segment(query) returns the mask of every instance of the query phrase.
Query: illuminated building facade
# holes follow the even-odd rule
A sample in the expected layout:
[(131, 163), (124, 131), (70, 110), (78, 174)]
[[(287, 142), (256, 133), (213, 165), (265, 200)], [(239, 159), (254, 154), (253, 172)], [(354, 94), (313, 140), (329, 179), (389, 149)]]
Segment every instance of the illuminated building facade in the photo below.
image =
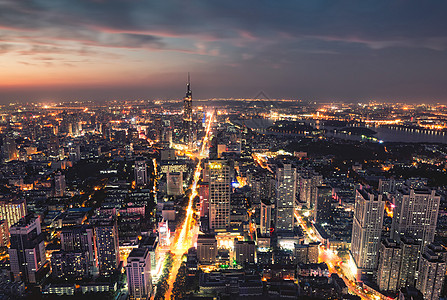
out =
[(41, 231), (40, 220), (31, 213), (23, 218), (17, 223), (10, 228), (10, 240), (11, 242), (9, 250), (10, 262), (14, 280), (17, 281), (21, 280), (30, 283), (37, 283), (42, 278), (46, 261), (44, 239), (44, 235)]
[(238, 241), (234, 244), (235, 254), (235, 259), (238, 264), (251, 263), (255, 263), (255, 256), (256, 246), (254, 242), (255, 241)]
[(175, 172), (170, 172), (168, 171), (166, 175), (167, 185), (167, 195), (173, 195), (177, 196), (183, 194), (183, 172), (173, 173)]
[(6, 220), (0, 220), (0, 247), (6, 247), (8, 246), (10, 241), (9, 234), (8, 224)]
[(86, 253), (78, 252), (73, 252), (57, 251), (52, 253), (51, 259), (52, 275), (53, 278), (57, 278), (64, 277), (68, 279), (81, 279), (88, 274), (88, 259)]
[(223, 229), (228, 227), (230, 223), (230, 167), (227, 161), (223, 160), (213, 160), (208, 162), (209, 174), (209, 207), (210, 229)]
[(314, 212), (314, 218), (315, 222), (320, 224), (324, 223), (328, 223), (331, 221), (332, 211), (332, 188), (328, 186), (318, 186), (316, 189), (316, 200), (313, 212)]
[(147, 174), (147, 166), (145, 161), (143, 160), (137, 160), (136, 162), (135, 160), (134, 177), (134, 178), (136, 186), (141, 186), (145, 185), (148, 181)]
[(402, 250), (398, 243), (390, 239), (387, 239), (381, 242), (380, 249), (380, 256), (378, 264), (377, 279), (377, 283), (381, 291), (397, 291), (398, 286), (400, 263), (401, 265)]
[(399, 278), (398, 289), (410, 286), (414, 288), (416, 275), (419, 252), (420, 245), (412, 239), (405, 237), (401, 238), (400, 246), (402, 250), (402, 258), (400, 266), (399, 274)]
[(193, 123), (192, 100), (192, 93), (190, 83), (189, 72), (188, 74), (187, 91), (185, 96), (183, 99), (183, 141), (191, 148), (193, 141)]
[(424, 300), (438, 300), (440, 297), (442, 289), (444, 282), (446, 270), (445, 251), (441, 245), (436, 245), (430, 244), (424, 253), (421, 257), (416, 288), (421, 291), (424, 296)]
[(274, 204), (267, 204), (263, 202), (261, 202), (260, 211), (260, 231), (261, 235), (265, 235), (270, 234), (271, 225), (272, 219), (272, 209), (274, 208)]
[(65, 175), (64, 175), (59, 172), (55, 174), (54, 179), (54, 194), (56, 197), (60, 197), (64, 196), (66, 187)]
[(398, 190), (395, 197), (395, 207), (393, 211), (393, 221), (391, 231), (391, 238), (398, 240), (404, 236), (410, 237), (420, 244), (420, 252), (430, 243), (433, 242), (435, 234), (440, 202), (440, 196), (436, 194), (435, 190), (421, 189), (417, 190), (404, 187), (404, 188)]
[(22, 218), (26, 215), (26, 202), (23, 198), (22, 200), (4, 200), (0, 201), (0, 219), (6, 220), (8, 228), (9, 228), (16, 223)]
[(385, 201), (382, 200), (382, 195), (375, 193), (371, 190), (363, 188), (356, 191), (354, 215), (351, 244), (351, 252), (359, 273), (366, 273), (371, 272), (376, 268), (381, 235), (383, 223)]
[(87, 272), (92, 275), (97, 272), (97, 251), (95, 239), (94, 230), (92, 226), (88, 225), (82, 225), (76, 226), (64, 227), (60, 233), (61, 243), (61, 248), (63, 251), (70, 252), (84, 253), (86, 257), (87, 265)]
[(200, 263), (211, 264), (216, 262), (217, 252), (218, 250), (216, 237), (213, 235), (203, 235), (199, 234), (197, 240), (197, 256), (198, 260)]
[(126, 271), (128, 287), (130, 296), (130, 299), (140, 300), (144, 299), (148, 299), (148, 297), (151, 293), (152, 288), (151, 265), (151, 259), (149, 251), (147, 248), (134, 248), (130, 253), (127, 259)]
[(95, 233), (98, 257), (99, 272), (103, 275), (111, 275), (115, 271), (119, 264), (120, 260), (119, 251), (119, 247), (118, 230), (116, 218), (110, 217), (111, 218), (97, 220), (94, 224)]
[(159, 239), (160, 246), (168, 246), (170, 243), (170, 231), (168, 225), (168, 221), (163, 220), (163, 221), (158, 223)]
[(290, 164), (283, 164), (277, 167), (277, 183), (276, 188), (277, 192), (276, 207), (276, 223), (275, 227), (277, 232), (293, 232), (294, 228), (295, 220), (294, 215), (295, 205), (296, 183), (296, 169)]
[(5, 161), (13, 161), (18, 159), (19, 155), (16, 143), (14, 138), (12, 134), (7, 134), (3, 140), (3, 152)]

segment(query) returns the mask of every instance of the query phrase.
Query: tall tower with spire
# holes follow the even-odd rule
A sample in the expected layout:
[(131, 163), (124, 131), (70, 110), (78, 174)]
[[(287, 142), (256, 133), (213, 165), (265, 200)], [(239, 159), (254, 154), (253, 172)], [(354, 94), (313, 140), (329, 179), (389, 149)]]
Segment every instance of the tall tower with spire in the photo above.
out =
[(188, 71), (187, 89), (185, 97), (183, 99), (183, 139), (186, 144), (191, 147), (193, 142), (193, 132), (192, 99), (192, 94), (190, 82), (190, 75)]

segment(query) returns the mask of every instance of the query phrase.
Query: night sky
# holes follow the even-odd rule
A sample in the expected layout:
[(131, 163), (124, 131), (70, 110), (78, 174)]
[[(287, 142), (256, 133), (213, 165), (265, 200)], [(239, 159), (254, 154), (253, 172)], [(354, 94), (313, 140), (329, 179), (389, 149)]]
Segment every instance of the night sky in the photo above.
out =
[(0, 102), (21, 101), (44, 101), (181, 98), (185, 90), (186, 73), (190, 71), (194, 98), (253, 97), (263, 90), (269, 97), (322, 101), (356, 101), (447, 102), (447, 1), (363, 0), (349, 1), (319, 0), (297, 1), (235, 1), (103, 0), (0, 0)]

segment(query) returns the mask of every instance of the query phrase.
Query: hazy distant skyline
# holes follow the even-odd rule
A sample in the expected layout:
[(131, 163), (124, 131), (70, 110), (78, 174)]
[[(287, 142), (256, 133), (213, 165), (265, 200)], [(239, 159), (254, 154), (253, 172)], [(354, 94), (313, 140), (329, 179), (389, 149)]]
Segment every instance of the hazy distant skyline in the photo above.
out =
[(46, 101), (181, 98), (185, 90), (186, 73), (191, 71), (193, 98), (254, 97), (262, 90), (271, 97), (309, 100), (441, 102), (447, 104), (447, 1), (330, 1), (222, 1), (68, 0), (0, 0), (0, 102), (19, 101)]

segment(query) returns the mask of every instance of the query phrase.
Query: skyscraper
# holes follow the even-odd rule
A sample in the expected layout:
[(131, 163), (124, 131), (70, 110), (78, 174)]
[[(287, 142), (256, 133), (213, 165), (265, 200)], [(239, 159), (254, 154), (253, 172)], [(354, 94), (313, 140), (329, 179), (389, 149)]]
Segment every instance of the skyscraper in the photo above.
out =
[(69, 279), (81, 279), (88, 274), (88, 259), (84, 253), (80, 252), (67, 252), (62, 250), (53, 252), (51, 257), (52, 275), (53, 278), (65, 277)]
[(5, 200), (0, 201), (0, 219), (3, 219), (7, 221), (7, 225), (9, 229), (13, 224), (17, 223), (20, 219), (26, 215), (26, 202), (24, 199), (16, 200), (9, 199), (5, 199)]
[(401, 239), (400, 246), (402, 250), (402, 256), (400, 268), (399, 273), (399, 278), (398, 289), (409, 286), (414, 287), (415, 285), (415, 280), (416, 276), (417, 266), (419, 255), (419, 244), (410, 238), (402, 237)]
[(59, 172), (55, 174), (54, 179), (54, 193), (56, 197), (60, 197), (64, 196), (66, 187), (65, 176)]
[(226, 229), (230, 223), (230, 167), (227, 161), (223, 160), (210, 160), (208, 164), (209, 172), (209, 207), (210, 229)]
[(97, 272), (97, 252), (95, 240), (95, 235), (93, 227), (90, 225), (82, 225), (76, 226), (64, 227), (60, 233), (61, 245), (61, 250), (68, 252), (76, 252), (85, 254), (88, 267), (87, 272), (92, 275)]
[(167, 185), (167, 195), (182, 195), (183, 193), (183, 172), (170, 172), (169, 169), (166, 175)]
[(41, 232), (40, 219), (31, 214), (30, 213), (10, 228), (10, 236), (11, 244), (9, 250), (11, 269), (15, 281), (21, 280), (25, 282), (34, 283), (38, 282), (44, 274), (44, 266), (46, 262), (44, 239), (44, 234)]
[(197, 240), (197, 255), (199, 262), (204, 263), (211, 263), (209, 264), (215, 263), (217, 255), (218, 250), (217, 245), (217, 241), (215, 235), (205, 235), (199, 234)]
[(295, 193), (296, 191), (296, 169), (290, 164), (282, 164), (278, 166), (276, 175), (277, 177), (277, 183), (276, 187), (277, 191), (276, 208), (276, 225), (275, 227), (278, 232), (293, 232), (294, 226)]
[(272, 208), (275, 206), (272, 204), (267, 204), (263, 202), (261, 202), (260, 215), (260, 231), (261, 235), (265, 235), (270, 233), (271, 224), (272, 218)]
[(390, 239), (387, 239), (381, 242), (379, 253), (379, 259), (377, 275), (377, 283), (381, 291), (397, 291), (398, 289), (399, 273), (402, 255), (402, 250), (398, 243)]
[(192, 93), (190, 84), (190, 80), (189, 73), (188, 74), (188, 78), (186, 95), (183, 99), (183, 140), (187, 145), (191, 147), (193, 142), (193, 128), (192, 107)]
[(351, 244), (351, 249), (352, 255), (360, 275), (366, 273), (372, 273), (377, 264), (378, 252), (383, 223), (384, 209), (385, 202), (382, 198), (382, 195), (375, 193), (369, 189), (361, 188), (356, 191), (354, 215)]
[(135, 162), (134, 175), (134, 179), (137, 187), (138, 186), (142, 186), (146, 184), (147, 182), (147, 166), (145, 161), (143, 160), (136, 160)]
[(330, 222), (332, 214), (331, 208), (332, 204), (332, 188), (328, 186), (318, 186), (316, 189), (316, 200), (314, 210), (314, 219), (316, 223)]
[(119, 246), (118, 231), (117, 222), (115, 217), (110, 217), (103, 219), (95, 220), (94, 223), (96, 242), (97, 247), (98, 259), (99, 270), (102, 275), (111, 275), (115, 271), (118, 266), (120, 261), (119, 250)]
[(300, 201), (305, 204), (309, 208), (313, 208), (316, 204), (317, 190), (316, 192), (317, 187), (322, 185), (323, 181), (322, 175), (319, 174), (312, 170), (305, 170), (300, 172), (298, 179), (297, 185), (299, 188), (299, 193)]
[(0, 247), (7, 247), (9, 244), (10, 240), (9, 233), (8, 224), (6, 220), (0, 220)]
[(78, 144), (69, 143), (69, 160), (76, 162), (80, 160), (81, 158), (80, 145)]
[(146, 248), (134, 248), (130, 253), (127, 259), (126, 272), (129, 292), (130, 294), (130, 299), (140, 300), (141, 299), (147, 299), (150, 294), (152, 289), (151, 266), (151, 260), (149, 250)]
[(420, 252), (430, 243), (433, 242), (435, 233), (439, 209), (440, 200), (440, 196), (436, 194), (435, 190), (422, 189), (416, 190), (405, 187), (398, 190), (395, 197), (395, 207), (393, 213), (393, 219), (391, 233), (391, 238), (399, 241), (401, 237), (406, 236), (412, 238), (420, 244)]
[(236, 262), (240, 264), (249, 263), (253, 263), (255, 262), (255, 258), (256, 246), (254, 241), (238, 241), (234, 243), (235, 254), (235, 258)]
[(439, 299), (443, 285), (446, 271), (446, 262), (444, 258), (445, 252), (442, 246), (430, 244), (425, 251), (421, 257), (416, 288), (420, 290), (424, 296), (424, 300), (435, 300)]
[(3, 149), (4, 157), (5, 161), (10, 161), (17, 160), (18, 158), (18, 152), (16, 143), (14, 138), (13, 135), (8, 133), (4, 138), (3, 141)]

